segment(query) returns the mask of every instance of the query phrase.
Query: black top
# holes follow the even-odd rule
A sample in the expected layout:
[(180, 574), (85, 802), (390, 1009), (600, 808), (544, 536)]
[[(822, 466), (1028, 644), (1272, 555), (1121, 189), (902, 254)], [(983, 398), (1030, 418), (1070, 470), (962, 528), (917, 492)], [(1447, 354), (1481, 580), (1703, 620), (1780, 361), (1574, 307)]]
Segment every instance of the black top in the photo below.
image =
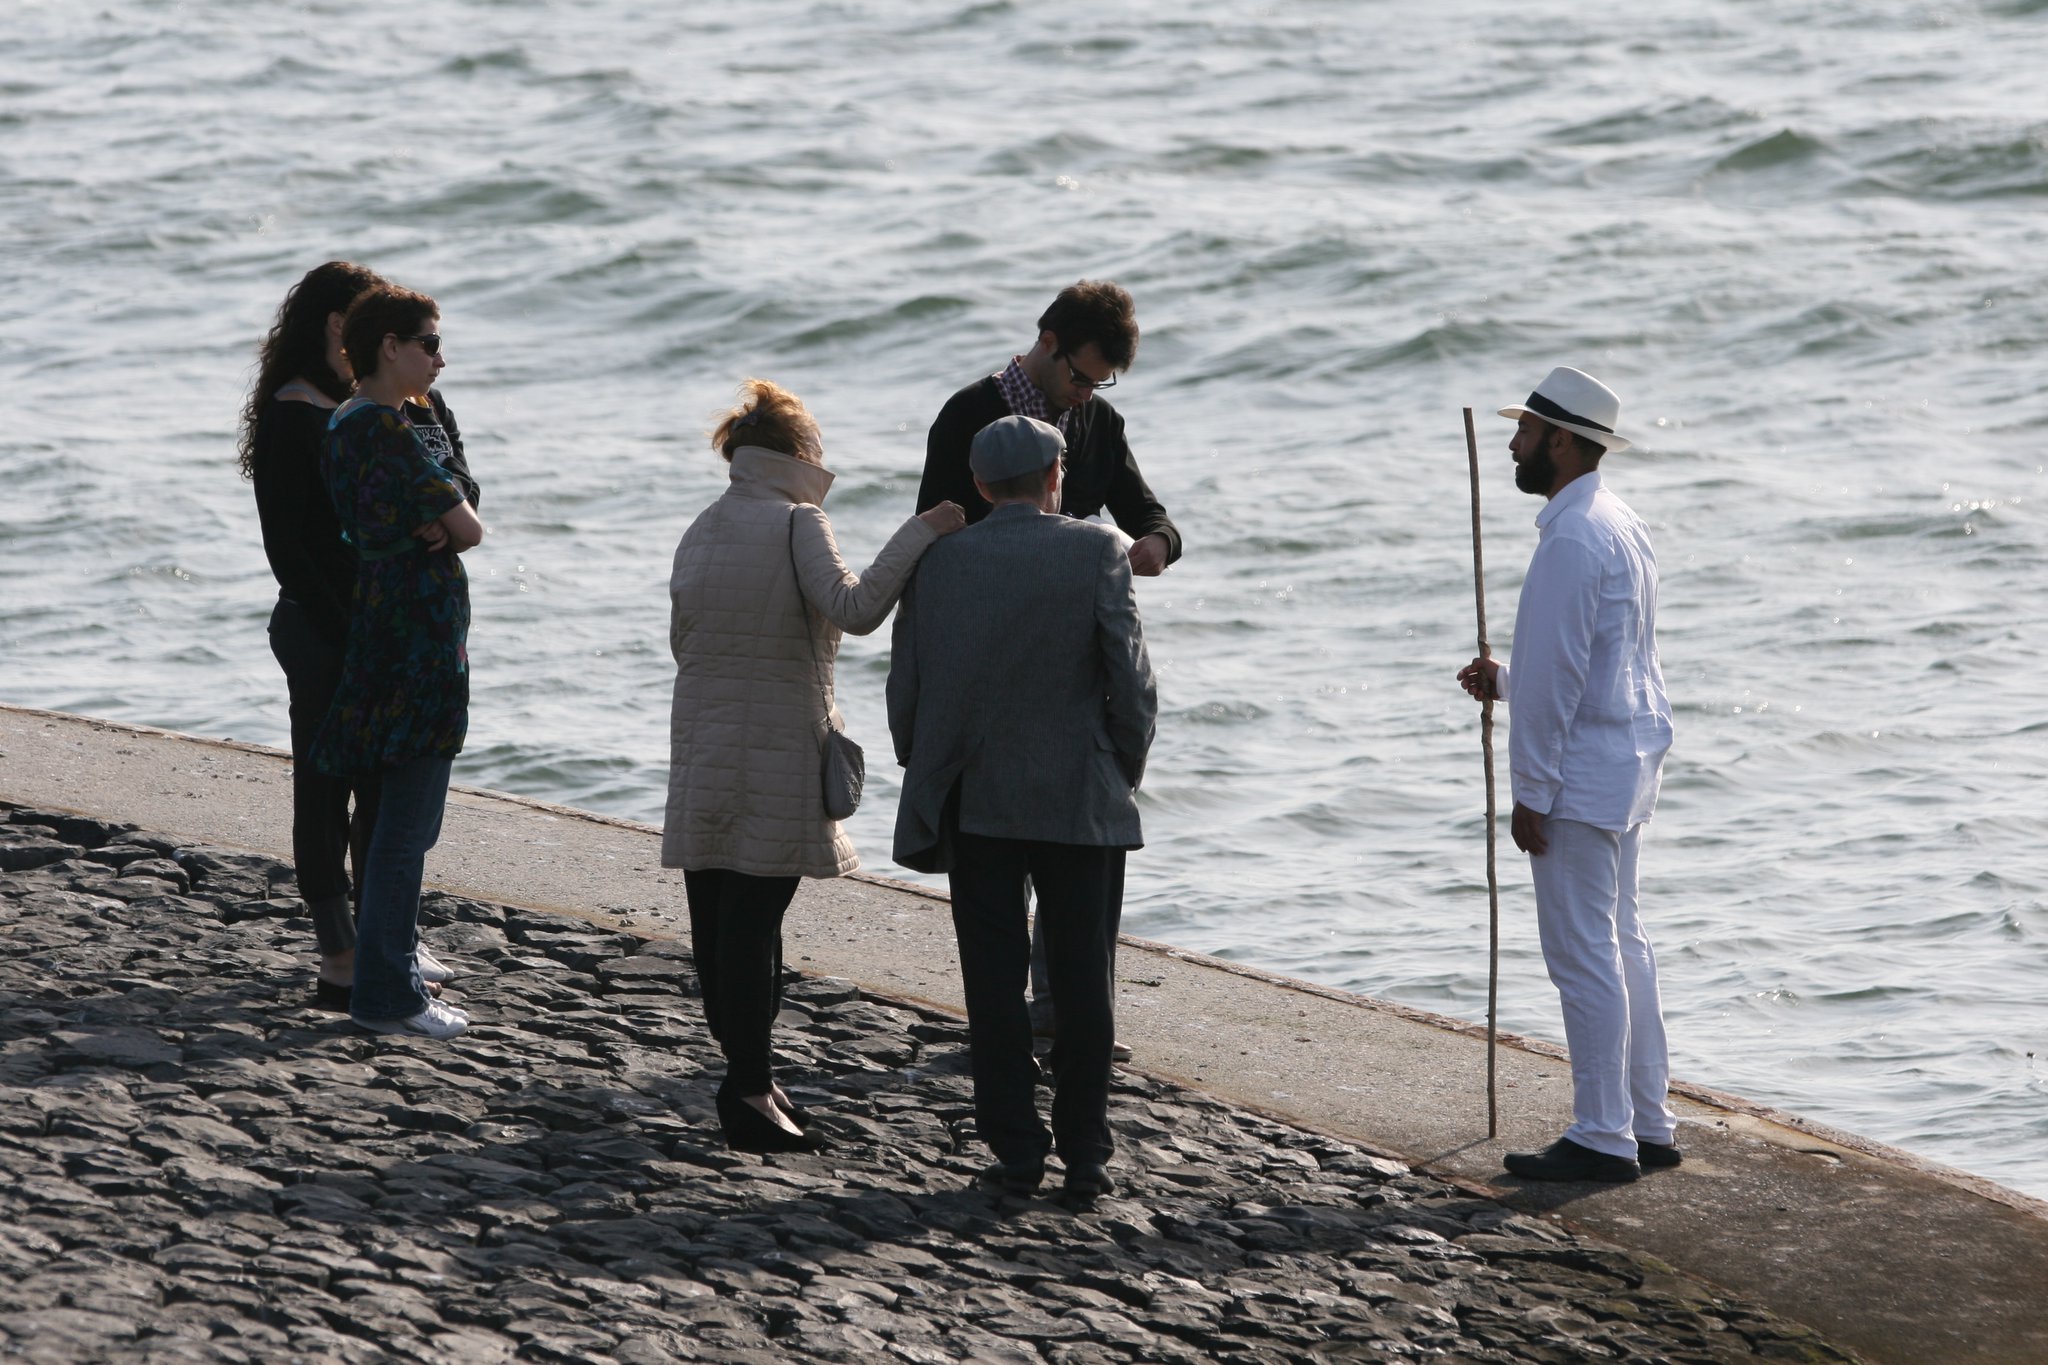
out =
[[(357, 569), (356, 551), (341, 539), (340, 526), (320, 472), (320, 454), (332, 410), (301, 401), (271, 398), (260, 413), (253, 443), (253, 482), (265, 551), (281, 597), (304, 608), (318, 634), (338, 651), (345, 648)], [(408, 403), (404, 415), (427, 435), (438, 426), (448, 438), (438, 459), (473, 508), (479, 503), (480, 491), (466, 464), (459, 429), (438, 389), (429, 392), (431, 410)], [(441, 443), (428, 440), (430, 450)]]
[[(1094, 395), (1073, 411), (1067, 423), (1067, 453), (1061, 512), (1084, 519), (1106, 508), (1118, 527), (1135, 540), (1156, 532), (1167, 538), (1167, 563), (1175, 562), (1182, 553), (1182, 537), (1144, 480), (1125, 439), (1123, 420), (1111, 405)], [(943, 501), (951, 500), (964, 508), (968, 524), (980, 521), (990, 510), (975, 488), (968, 460), (972, 439), (982, 428), (1011, 413), (994, 375), (966, 386), (947, 401), (928, 433), (926, 462), (916, 501), (920, 513)]]

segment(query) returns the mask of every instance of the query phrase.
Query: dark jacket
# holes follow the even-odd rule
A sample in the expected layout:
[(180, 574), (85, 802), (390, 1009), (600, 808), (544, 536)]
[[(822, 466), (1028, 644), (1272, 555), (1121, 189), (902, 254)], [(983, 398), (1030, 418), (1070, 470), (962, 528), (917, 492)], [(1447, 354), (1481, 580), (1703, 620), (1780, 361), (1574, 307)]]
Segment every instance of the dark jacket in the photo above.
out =
[[(1119, 528), (1135, 540), (1158, 532), (1168, 543), (1167, 563), (1175, 562), (1182, 554), (1181, 535), (1145, 481), (1128, 446), (1121, 416), (1101, 397), (1091, 396), (1068, 421), (1066, 466), (1061, 512), (1084, 519), (1106, 509)], [(990, 510), (975, 488), (967, 457), (975, 434), (1010, 411), (993, 375), (967, 385), (948, 400), (928, 432), (926, 461), (915, 509), (921, 513), (948, 499), (964, 508), (969, 525), (980, 521)]]
[(942, 809), (958, 783), (958, 829), (981, 836), (1129, 849), (1143, 844), (1135, 795), (1155, 732), (1157, 701), (1126, 554), (1109, 528), (1040, 512), (1028, 504), (1007, 504), (978, 524), (938, 541), (925, 555), (898, 607), (886, 699), (895, 755), (905, 771), (893, 852), (903, 865), (927, 872), (949, 871), (953, 860)]

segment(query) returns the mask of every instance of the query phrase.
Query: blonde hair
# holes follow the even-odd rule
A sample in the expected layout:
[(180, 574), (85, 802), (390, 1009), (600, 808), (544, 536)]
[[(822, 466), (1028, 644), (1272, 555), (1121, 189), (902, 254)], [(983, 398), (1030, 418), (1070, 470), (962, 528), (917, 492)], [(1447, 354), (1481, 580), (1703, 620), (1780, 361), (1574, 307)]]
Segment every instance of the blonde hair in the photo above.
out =
[(800, 398), (771, 381), (750, 377), (740, 384), (741, 403), (726, 413), (710, 435), (711, 444), (728, 462), (742, 446), (759, 446), (816, 464), (822, 464), (822, 445), (818, 425)]

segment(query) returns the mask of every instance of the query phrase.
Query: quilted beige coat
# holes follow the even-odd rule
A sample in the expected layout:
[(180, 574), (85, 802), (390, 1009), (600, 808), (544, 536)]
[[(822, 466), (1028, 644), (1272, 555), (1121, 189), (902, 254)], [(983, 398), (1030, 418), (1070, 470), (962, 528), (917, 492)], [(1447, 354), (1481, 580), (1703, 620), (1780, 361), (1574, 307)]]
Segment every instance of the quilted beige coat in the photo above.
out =
[(822, 467), (771, 450), (743, 446), (732, 458), (729, 489), (688, 528), (675, 552), (671, 581), (671, 647), (677, 666), (671, 725), (671, 764), (662, 853), (663, 866), (691, 869), (723, 868), (760, 876), (838, 877), (860, 866), (850, 839), (823, 811), (820, 765), (828, 712), (841, 725), (832, 692), (833, 667), (842, 631), (866, 635), (883, 624), (936, 533), (916, 517), (904, 522), (865, 573), (855, 576), (842, 559), (821, 503), (834, 477)]

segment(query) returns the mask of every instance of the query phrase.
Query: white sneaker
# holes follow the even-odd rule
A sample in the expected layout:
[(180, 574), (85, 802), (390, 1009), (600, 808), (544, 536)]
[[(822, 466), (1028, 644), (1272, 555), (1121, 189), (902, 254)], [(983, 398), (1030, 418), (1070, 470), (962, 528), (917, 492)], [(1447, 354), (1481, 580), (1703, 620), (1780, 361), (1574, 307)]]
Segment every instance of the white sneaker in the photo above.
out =
[(383, 1034), (415, 1034), (439, 1040), (447, 1040), (465, 1031), (470, 1022), (466, 1013), (431, 998), (425, 1009), (410, 1017), (377, 1020), (353, 1019), (357, 1025), (370, 1031)]
[(454, 979), (458, 973), (434, 956), (423, 941), (417, 945), (416, 953), (418, 968), (423, 981), (434, 984), (442, 984)]

